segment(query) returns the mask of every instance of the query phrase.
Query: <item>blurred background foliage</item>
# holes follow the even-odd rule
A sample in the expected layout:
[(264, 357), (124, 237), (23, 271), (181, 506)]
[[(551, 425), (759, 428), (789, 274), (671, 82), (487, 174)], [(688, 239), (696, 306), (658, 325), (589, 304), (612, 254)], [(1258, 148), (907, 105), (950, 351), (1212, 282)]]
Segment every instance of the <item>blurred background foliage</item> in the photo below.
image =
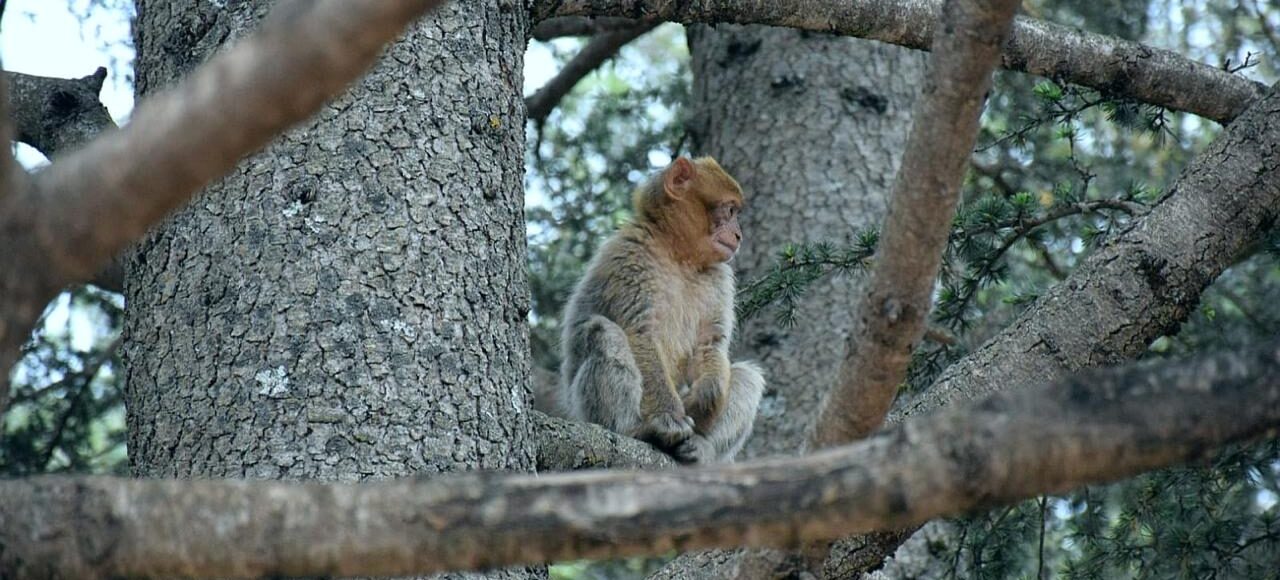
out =
[[(1101, 239), (1147, 209), (1194, 155), (1219, 133), (1220, 127), (1208, 121), (1025, 75), (1000, 72), (988, 104), (939, 284), (933, 331), (944, 338), (927, 342), (917, 356), (908, 388), (924, 388), (941, 369), (996, 333), (1036, 296), (1071, 272)], [(1203, 462), (954, 519), (948, 536), (929, 544), (919, 578), (1280, 578), (1280, 449), (1271, 441), (1225, 452)], [(686, 151), (683, 118), (691, 79), (682, 27), (664, 24), (628, 46), (574, 89), (544, 123), (527, 127), (527, 233), (532, 298), (531, 349), (541, 380), (550, 380), (558, 364), (558, 327), (562, 305), (597, 244), (630, 216), (629, 192), (644, 176)], [(113, 347), (119, 339), (121, 297), (89, 286), (70, 291), (51, 304), (13, 375), (14, 404), (4, 417), (0, 472), (8, 477), (47, 472), (126, 473), (121, 383)], [(1168, 0), (1024, 1), (1023, 11), (1036, 17), (1162, 47), (1269, 84), (1277, 80), (1280, 8), (1260, 0), (1175, 2)], [(1280, 238), (1277, 234), (1240, 259), (1204, 293), (1200, 307), (1185, 325), (1150, 346), (1149, 359), (1244, 346), (1280, 334)], [(779, 247), (776, 266), (759, 277), (742, 281), (740, 316), (772, 316), (783, 325), (811, 282), (826, 275), (859, 275), (874, 252), (876, 231), (856, 235), (854, 246), (817, 242)], [(569, 563), (551, 568), (556, 579), (642, 578), (665, 560), (650, 558), (603, 563)], [(580, 38), (532, 43), (526, 61), (547, 76), (581, 49)], [(92, 41), (127, 48), (128, 37), (102, 39), (89, 22), (93, 10), (128, 11), (128, 2), (69, 2)], [(132, 79), (128, 59), (104, 58), (116, 79)]]

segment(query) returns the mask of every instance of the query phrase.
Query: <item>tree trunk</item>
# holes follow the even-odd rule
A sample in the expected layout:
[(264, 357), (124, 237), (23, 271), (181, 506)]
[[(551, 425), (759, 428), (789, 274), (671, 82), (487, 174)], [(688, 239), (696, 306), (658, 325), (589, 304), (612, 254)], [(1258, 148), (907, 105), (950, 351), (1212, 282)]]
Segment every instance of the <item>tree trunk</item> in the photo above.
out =
[[(136, 476), (354, 480), (479, 469), (530, 471), (535, 467), (529, 408), (526, 312), (528, 308), (522, 190), (523, 102), (519, 93), (528, 15), (505, 0), (451, 3), (413, 28), (351, 92), (238, 168), (141, 243), (128, 262), (125, 320), (130, 463)], [(269, 3), (210, 3), (193, 0), (137, 1), (137, 90), (142, 97), (175, 80), (229, 39), (244, 33), (266, 13)], [(507, 578), (545, 575), (534, 568), (496, 573)], [(207, 111), (234, 120), (237, 111)]]
[[(858, 229), (879, 225), (886, 209), (887, 197), (907, 137), (911, 109), (921, 84), (925, 54), (878, 43), (777, 28), (725, 26), (694, 26), (689, 31), (694, 77), (692, 128), (697, 152), (715, 156), (744, 186), (748, 207), (742, 215), (745, 243), (734, 264), (741, 281), (762, 275), (786, 243), (803, 241), (847, 243)], [(780, 328), (767, 311), (740, 327), (738, 355), (759, 360), (767, 372), (768, 388), (746, 457), (795, 452), (804, 440), (822, 396), (835, 381), (862, 279), (838, 276), (809, 288), (793, 328)]]
[[(734, 264), (742, 282), (764, 274), (785, 244), (795, 242), (848, 243), (859, 229), (880, 224), (910, 125), (911, 110), (922, 83), (925, 54), (884, 44), (779, 28), (722, 25), (689, 27), (694, 82), (691, 129), (696, 153), (713, 155), (739, 180), (747, 195), (747, 208), (742, 215), (745, 243)], [(805, 441), (823, 396), (835, 382), (863, 279), (854, 277), (832, 277), (809, 288), (792, 328), (780, 327), (768, 311), (744, 323), (739, 330), (735, 358), (757, 359), (765, 368), (767, 389), (745, 457), (795, 453)], [(756, 574), (762, 567), (785, 568), (786, 564), (719, 552), (680, 558), (657, 575), (666, 578), (717, 578)]]

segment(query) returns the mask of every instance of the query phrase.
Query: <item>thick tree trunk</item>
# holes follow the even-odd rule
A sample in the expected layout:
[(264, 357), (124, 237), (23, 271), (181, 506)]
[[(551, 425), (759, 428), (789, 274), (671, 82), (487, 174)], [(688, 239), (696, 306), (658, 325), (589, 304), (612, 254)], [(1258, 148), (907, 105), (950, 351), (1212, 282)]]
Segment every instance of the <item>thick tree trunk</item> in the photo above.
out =
[[(922, 82), (925, 55), (890, 45), (786, 29), (721, 25), (716, 27), (690, 26), (689, 35), (693, 67), (692, 130), (696, 152), (715, 156), (744, 186), (749, 208), (742, 214), (745, 243), (734, 264), (741, 280), (750, 280), (766, 270), (786, 243), (827, 241), (847, 244), (858, 229), (879, 224), (886, 210), (887, 198), (906, 141), (912, 107)], [(794, 328), (781, 328), (767, 311), (740, 327), (736, 356), (759, 360), (765, 368), (768, 387), (744, 457), (795, 453), (805, 441), (824, 393), (834, 384), (863, 279), (837, 276), (808, 289)], [(721, 552), (682, 557), (658, 575), (664, 578), (715, 578), (748, 575), (770, 563)]]
[[(503, 0), (452, 3), (411, 30), (350, 93), (237, 169), (140, 244), (128, 263), (126, 333), (130, 460), (135, 475), (151, 477), (211, 477), (351, 480), (476, 469), (533, 470), (534, 450), (529, 413), (522, 179), (523, 104), (519, 92), (527, 13)], [(142, 96), (176, 80), (228, 39), (242, 34), (261, 18), (269, 3), (229, 3), (224, 7), (193, 0), (139, 1), (136, 26), (138, 90)], [(536, 570), (501, 573), (512, 578), (543, 574)]]
[[(714, 155), (744, 185), (748, 207), (742, 215), (745, 243), (734, 264), (741, 280), (749, 280), (764, 272), (786, 243), (807, 241), (848, 242), (858, 229), (879, 224), (885, 212), (888, 192), (905, 144), (912, 105), (920, 87), (925, 55), (888, 45), (786, 29), (731, 26), (693, 26), (689, 33), (693, 65), (692, 129), (696, 153)], [(793, 328), (780, 328), (767, 311), (742, 325), (736, 350), (744, 357), (760, 360), (767, 374), (768, 388), (754, 434), (744, 454), (749, 457), (795, 452), (804, 440), (821, 397), (833, 383), (845, 349), (840, 337), (847, 336), (861, 279), (840, 276), (810, 288)]]

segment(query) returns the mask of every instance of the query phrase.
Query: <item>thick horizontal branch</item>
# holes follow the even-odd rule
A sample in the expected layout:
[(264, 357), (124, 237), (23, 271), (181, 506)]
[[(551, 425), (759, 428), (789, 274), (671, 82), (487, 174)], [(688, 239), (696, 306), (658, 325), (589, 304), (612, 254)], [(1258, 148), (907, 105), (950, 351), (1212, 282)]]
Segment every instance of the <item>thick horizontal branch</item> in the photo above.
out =
[(677, 466), (672, 458), (646, 443), (607, 430), (600, 426), (552, 417), (534, 410), (532, 416), (537, 448), (537, 471), (542, 472), (613, 468), (660, 468)]
[[(259, 31), (216, 56), (173, 89), (141, 104), (127, 127), (108, 134), (66, 156), (36, 175), (32, 186), (0, 197), (0, 270), (25, 275), (0, 277), (0, 363), (10, 360), (44, 305), (65, 285), (89, 278), (116, 254), (207, 183), (229, 171), (241, 157), (256, 150), (290, 126), (308, 117), (372, 64), (384, 44), (395, 39), (408, 23), (440, 0), (297, 0), (278, 4)], [(4, 409), (8, 388), (7, 373), (0, 372), (0, 410)]]
[(8, 72), (3, 73), (8, 80), (11, 115), (16, 130), (14, 138), (33, 147), (51, 159), (85, 144), (107, 129), (115, 128), (115, 124), (99, 97), (107, 72), (106, 68), (98, 68), (94, 74), (76, 79), (55, 78)]
[(878, 250), (879, 256), (866, 292), (856, 306), (858, 319), (849, 335), (836, 387), (825, 397), (811, 442), (818, 448), (846, 443), (865, 437), (881, 425), (905, 376), (915, 346), (924, 336), (935, 283), (958, 200), (960, 188), (976, 140), (979, 118), (1003, 42), (1018, 4), (1017, 0), (948, 0), (941, 13), (943, 33), (934, 37), (926, 86), (912, 113), (912, 127), (892, 192)]
[(563, 17), (541, 21), (532, 28), (531, 37), (539, 41), (546, 41), (565, 36), (590, 36), (605, 32), (615, 31), (634, 28), (638, 23), (635, 19), (625, 18), (617, 18)]
[[(1265, 86), (1206, 64), (1194, 62), (1173, 52), (1019, 16), (1003, 51), (1003, 67), (1089, 87), (1111, 95), (1127, 97), (1175, 110), (1188, 112), (1223, 123), (1231, 121), (1265, 92)], [(939, 2), (935, 0), (778, 0), (767, 2), (736, 0), (537, 0), (532, 8), (535, 21), (571, 16), (620, 17), (687, 23), (726, 23), (771, 25), (871, 39), (920, 50), (929, 49)]]
[(0, 568), (16, 577), (89, 578), (159, 576), (319, 576), (416, 574), (575, 558), (595, 558), (736, 545), (788, 547), (852, 533), (905, 526), (948, 514), (1122, 477), (1203, 455), (1217, 446), (1274, 433), (1280, 422), (1280, 343), (1250, 352), (1223, 354), (1192, 362), (1098, 372), (1046, 386), (1003, 394), (973, 405), (909, 421), (853, 445), (798, 458), (772, 459), (719, 467), (641, 472), (611, 471), (540, 475), (480, 473), (362, 484), (55, 478), (0, 481)]
[(561, 100), (566, 95), (584, 78), (614, 56), (625, 45), (651, 30), (655, 24), (637, 23), (628, 29), (600, 33), (592, 38), (565, 66), (558, 74), (532, 95), (525, 99), (528, 119), (539, 123), (543, 121)]

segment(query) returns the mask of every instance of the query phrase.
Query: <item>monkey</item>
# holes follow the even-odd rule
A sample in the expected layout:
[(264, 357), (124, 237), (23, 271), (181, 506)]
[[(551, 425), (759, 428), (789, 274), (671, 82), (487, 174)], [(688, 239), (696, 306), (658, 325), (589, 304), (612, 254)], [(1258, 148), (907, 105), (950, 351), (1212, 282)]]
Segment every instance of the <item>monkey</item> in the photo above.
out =
[(682, 463), (731, 462), (750, 436), (765, 382), (760, 368), (752, 362), (730, 363), (728, 352), (734, 326), (735, 278), (729, 264), (743, 240), (737, 217), (744, 204), (741, 186), (711, 158), (679, 158), (641, 184), (633, 193), (634, 218), (601, 245), (572, 293), (563, 314), (561, 375), (554, 398), (565, 417), (603, 425), (607, 429), (650, 443)]

